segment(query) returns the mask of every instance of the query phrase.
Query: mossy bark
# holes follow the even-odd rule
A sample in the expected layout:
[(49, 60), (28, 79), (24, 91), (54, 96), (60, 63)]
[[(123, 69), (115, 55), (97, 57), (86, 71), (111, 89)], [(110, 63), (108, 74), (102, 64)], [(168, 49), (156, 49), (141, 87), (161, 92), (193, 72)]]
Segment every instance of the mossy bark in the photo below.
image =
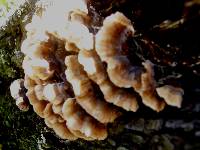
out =
[(113, 124), (109, 124), (109, 135), (106, 140), (89, 142), (83, 140), (73, 141), (73, 142), (61, 140), (50, 130), (44, 126), (43, 120), (36, 116), (31, 108), (28, 112), (21, 112), (16, 108), (14, 100), (9, 95), (9, 86), (11, 81), (24, 75), (21, 66), (21, 61), (23, 56), (20, 52), (20, 44), (25, 34), (24, 27), (25, 22), (23, 18), (33, 10), (33, 5), (27, 5), (26, 10), (21, 9), (22, 14), (13, 16), (6, 26), (1, 29), (0, 34), (0, 77), (2, 89), (0, 99), (0, 149), (72, 149), (96, 149), (139, 150), (143, 149), (158, 150), (195, 150), (200, 149), (200, 98), (199, 100), (200, 92), (200, 36), (200, 17), (199, 13), (200, 9), (200, 5), (199, 0), (189, 0), (185, 1), (179, 0), (150, 0), (108, 0), (96, 1), (88, 0), (90, 16), (94, 16), (93, 23), (96, 26), (101, 26), (103, 18), (116, 11), (121, 11), (133, 22), (136, 32), (135, 36), (130, 43), (130, 57), (140, 61), (148, 59), (152, 61), (155, 65), (157, 75), (156, 77), (159, 85), (167, 84), (180, 85), (184, 88), (185, 92), (182, 108), (179, 109), (168, 106), (163, 112), (157, 113), (142, 105), (137, 113), (130, 113), (124, 112), (124, 115), (117, 119)]

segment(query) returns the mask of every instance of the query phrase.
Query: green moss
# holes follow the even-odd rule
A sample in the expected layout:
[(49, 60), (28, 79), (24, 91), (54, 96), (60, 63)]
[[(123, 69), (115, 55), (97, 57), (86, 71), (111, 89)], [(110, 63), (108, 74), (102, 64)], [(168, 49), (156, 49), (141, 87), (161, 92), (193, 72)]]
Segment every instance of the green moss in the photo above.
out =
[(1, 146), (5, 149), (36, 149), (37, 145), (37, 141), (40, 136), (40, 131), (42, 131), (44, 126), (43, 122), (34, 114), (31, 110), (27, 112), (21, 112), (17, 107), (15, 104), (15, 100), (13, 100), (7, 93), (6, 96), (0, 95), (0, 117), (1, 121), (0, 130), (0, 136)]
[(6, 26), (0, 28), (0, 77), (6, 79), (11, 79), (22, 76), (23, 72), (21, 68), (22, 59), (22, 55), (20, 52), (21, 40), (22, 42), (25, 31), (24, 33), (24, 27), (30, 18), (30, 12), (34, 11), (34, 4), (28, 3), (27, 3), (19, 9), (15, 13), (6, 24)]

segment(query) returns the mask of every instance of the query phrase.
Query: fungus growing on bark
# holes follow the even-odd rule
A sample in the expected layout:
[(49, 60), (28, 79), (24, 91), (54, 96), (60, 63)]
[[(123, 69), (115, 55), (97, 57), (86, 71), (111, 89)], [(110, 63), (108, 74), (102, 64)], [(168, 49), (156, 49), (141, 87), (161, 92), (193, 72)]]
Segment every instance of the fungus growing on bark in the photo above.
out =
[(77, 56), (67, 56), (65, 62), (67, 69), (65, 73), (66, 75), (67, 80), (71, 83), (73, 87), (74, 93), (76, 97), (77, 102), (79, 103), (81, 107), (83, 107), (86, 111), (88, 113), (100, 122), (105, 123), (113, 122), (120, 114), (115, 108), (111, 106), (103, 100), (96, 97), (95, 93), (93, 89), (92, 83), (88, 77), (82, 66), (78, 63), (78, 59)]
[(156, 90), (157, 92), (160, 97), (164, 98), (165, 102), (169, 105), (174, 106), (180, 108), (182, 103), (184, 93), (183, 89), (175, 87), (168, 85), (164, 85), (164, 86), (156, 88)]
[(121, 107), (126, 110), (129, 111), (133, 111), (133, 112), (137, 111), (138, 107), (136, 95), (134, 93), (126, 92), (125, 89), (122, 89), (116, 86), (112, 83), (108, 77), (106, 70), (102, 62), (96, 52), (94, 50), (92, 51), (80, 51), (78, 57), (79, 55), (79, 63), (83, 65), (84, 66), (84, 70), (86, 71), (89, 78), (97, 84), (99, 85), (100, 89), (102, 92), (106, 101), (112, 103), (117, 106)]
[[(154, 76), (155, 72), (153, 63), (148, 60), (141, 63), (140, 67), (129, 60), (127, 52), (125, 53), (123, 45), (129, 37), (134, 38), (134, 29), (130, 20), (121, 13), (117, 12), (105, 18), (103, 25), (99, 30), (96, 35), (91, 32), (91, 19), (88, 13), (86, 2), (82, 0), (73, 0), (72, 3), (64, 0), (61, 0), (42, 12), (40, 16), (34, 15), (31, 23), (26, 26), (27, 34), (27, 38), (22, 42), (21, 50), (25, 55), (22, 67), (25, 73), (24, 82), (21, 86), (21, 80), (15, 81), (11, 86), (11, 95), (16, 99), (20, 98), (20, 104), (23, 96), (19, 94), (19, 90), (24, 86), (27, 90), (26, 95), (35, 112), (44, 119), (47, 126), (53, 129), (60, 138), (65, 139), (74, 140), (80, 138), (87, 140), (104, 140), (107, 136), (107, 124), (111, 123), (121, 115), (120, 107), (128, 111), (136, 112), (139, 107), (136, 94), (140, 95), (143, 103), (147, 106), (158, 112), (164, 109), (166, 104), (179, 107), (181, 106), (182, 98), (184, 92), (181, 88), (177, 88), (170, 85), (165, 85), (159, 88)], [(129, 47), (125, 47), (128, 52)]]
[(28, 111), (29, 109), (29, 104), (28, 99), (25, 94), (26, 92), (26, 90), (24, 86), (24, 80), (22, 79), (18, 79), (14, 81), (13, 81), (10, 86), (10, 92), (12, 97), (16, 100), (16, 104), (19, 109), (23, 111)]

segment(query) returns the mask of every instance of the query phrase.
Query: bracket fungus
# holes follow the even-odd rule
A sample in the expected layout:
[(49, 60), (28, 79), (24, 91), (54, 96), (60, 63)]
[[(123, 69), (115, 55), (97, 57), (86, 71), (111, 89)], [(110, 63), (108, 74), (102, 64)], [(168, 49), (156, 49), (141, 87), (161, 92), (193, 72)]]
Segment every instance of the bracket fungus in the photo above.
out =
[[(153, 63), (147, 60), (139, 66), (130, 61), (123, 47), (129, 37), (134, 38), (134, 29), (130, 20), (119, 11), (105, 18), (102, 27), (98, 30), (96, 34), (91, 32), (91, 19), (88, 12), (85, 0), (77, 0), (70, 2), (62, 0), (56, 2), (55, 6), (47, 8), (39, 15), (35, 14), (31, 22), (26, 26), (27, 34), (27, 38), (22, 42), (21, 50), (25, 55), (22, 67), (23, 67), (25, 76), (23, 80), (14, 81), (10, 88), (12, 97), (18, 100), (25, 96), (18, 94), (23, 85), (27, 90), (26, 95), (35, 112), (44, 119), (47, 126), (53, 129), (58, 136), (63, 139), (74, 140), (80, 138), (87, 140), (104, 140), (107, 136), (107, 124), (112, 122), (122, 114), (120, 107), (125, 110), (135, 112), (139, 109), (138, 98), (138, 94), (141, 98), (143, 104), (158, 112), (164, 109), (166, 104), (174, 106), (181, 107), (182, 97), (184, 93), (183, 89), (174, 87), (171, 85), (165, 85), (159, 88), (154, 77), (154, 73)], [(63, 6), (60, 8), (56, 10), (57, 6)]]
[(28, 99), (25, 94), (26, 92), (26, 90), (24, 86), (24, 80), (22, 79), (18, 79), (14, 81), (13, 81), (10, 86), (10, 92), (12, 97), (16, 100), (16, 104), (20, 110), (24, 111), (28, 111), (29, 109), (29, 104)]

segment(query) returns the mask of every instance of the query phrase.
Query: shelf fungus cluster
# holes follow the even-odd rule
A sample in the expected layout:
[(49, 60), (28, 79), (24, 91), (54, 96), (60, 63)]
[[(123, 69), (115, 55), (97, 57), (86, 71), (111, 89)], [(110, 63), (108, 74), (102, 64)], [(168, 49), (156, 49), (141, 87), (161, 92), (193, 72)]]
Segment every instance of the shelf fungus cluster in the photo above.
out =
[[(138, 66), (128, 59), (128, 54), (123, 51), (128, 51), (128, 47), (124, 46), (129, 36), (134, 37), (134, 29), (130, 20), (121, 13), (117, 12), (105, 18), (102, 26), (96, 34), (92, 33), (90, 29), (92, 20), (88, 14), (87, 4), (81, 0), (74, 0), (68, 4), (66, 0), (62, 0), (47, 8), (39, 15), (34, 15), (31, 22), (26, 26), (27, 34), (27, 38), (22, 42), (21, 50), (25, 55), (22, 66), (24, 70), (25, 77), (12, 83), (10, 90), (12, 96), (19, 101), (25, 95), (36, 113), (43, 118), (47, 126), (53, 129), (58, 136), (63, 139), (74, 140), (81, 138), (87, 140), (104, 140), (107, 136), (107, 124), (112, 122), (122, 114), (121, 109), (128, 111), (136, 112), (139, 108), (138, 102), (141, 98), (143, 104), (158, 112), (163, 110), (166, 104), (178, 107), (181, 107), (182, 97), (184, 93), (180, 87), (174, 87), (170, 85), (165, 85), (158, 88), (154, 75), (153, 63), (147, 60)], [(23, 85), (27, 89), (23, 92), (26, 94), (22, 96), (18, 93)]]

